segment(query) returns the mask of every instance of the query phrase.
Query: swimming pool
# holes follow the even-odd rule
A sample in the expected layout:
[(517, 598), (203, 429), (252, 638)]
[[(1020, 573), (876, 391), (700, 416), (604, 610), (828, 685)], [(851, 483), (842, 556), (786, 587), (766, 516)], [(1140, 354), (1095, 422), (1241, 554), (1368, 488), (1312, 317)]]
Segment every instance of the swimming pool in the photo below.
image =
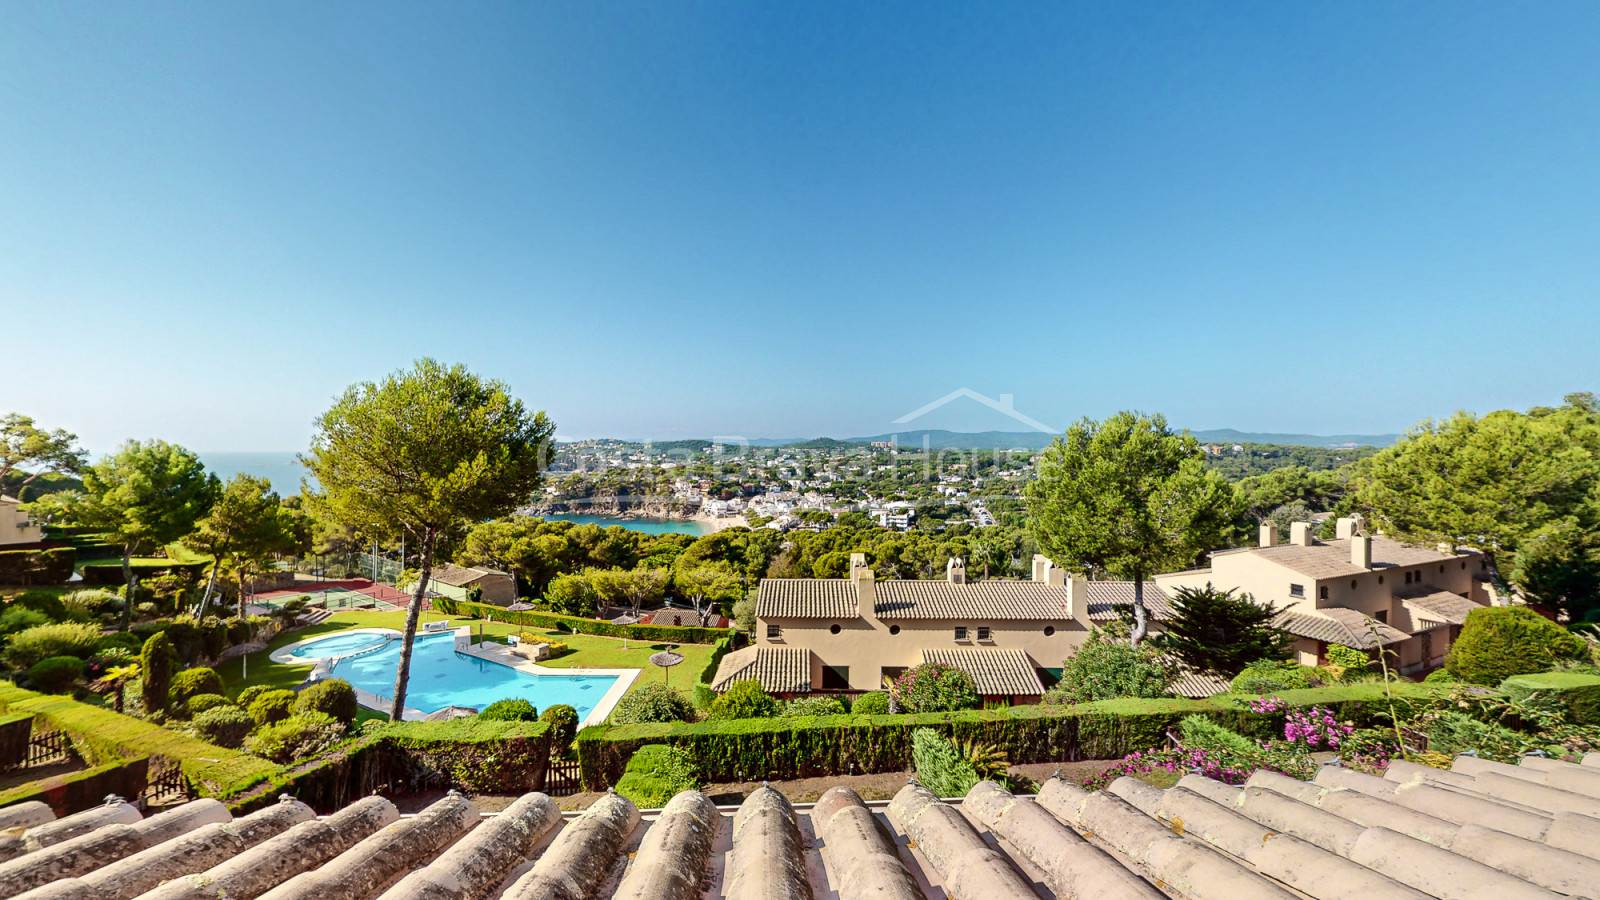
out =
[(363, 630), (336, 634), (326, 637), (301, 642), (288, 649), (288, 655), (297, 659), (309, 661), (333, 657), (340, 657), (377, 648), (399, 636), (399, 632), (372, 630)]
[[(501, 699), (516, 698), (526, 699), (541, 711), (562, 703), (574, 707), (580, 722), (585, 722), (622, 676), (616, 675), (569, 675), (535, 674), (455, 651), (455, 634), (447, 633), (416, 636), (414, 643), (405, 705), (427, 714), (451, 706), (479, 708)], [(392, 697), (402, 641), (395, 640), (378, 650), (340, 659), (327, 677), (342, 678), (358, 689), (381, 698)]]

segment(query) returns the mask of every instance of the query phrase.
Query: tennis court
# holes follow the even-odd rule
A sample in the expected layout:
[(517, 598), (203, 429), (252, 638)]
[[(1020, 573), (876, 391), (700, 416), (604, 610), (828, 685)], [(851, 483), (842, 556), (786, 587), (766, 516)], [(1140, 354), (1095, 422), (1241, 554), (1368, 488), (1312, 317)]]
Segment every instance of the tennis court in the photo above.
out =
[(392, 587), (358, 579), (342, 581), (298, 584), (291, 588), (252, 595), (250, 602), (259, 606), (277, 608), (300, 596), (310, 596), (310, 606), (335, 611), (355, 609), (395, 610), (405, 608), (409, 600), (409, 596)]

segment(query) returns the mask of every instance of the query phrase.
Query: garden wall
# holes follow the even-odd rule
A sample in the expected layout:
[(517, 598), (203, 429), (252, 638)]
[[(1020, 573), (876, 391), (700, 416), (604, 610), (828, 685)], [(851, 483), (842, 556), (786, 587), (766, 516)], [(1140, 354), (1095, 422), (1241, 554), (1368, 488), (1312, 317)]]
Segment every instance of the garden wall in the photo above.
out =
[[(204, 575), (208, 568), (209, 563), (154, 563), (141, 562), (131, 565), (135, 576), (142, 581), (161, 576), (170, 572), (186, 572), (196, 576)], [(97, 586), (120, 586), (126, 583), (120, 559), (113, 563), (83, 565), (82, 570), (83, 584)]]
[(149, 758), (140, 756), (116, 761), (81, 771), (39, 779), (0, 793), (0, 807), (36, 799), (48, 804), (59, 818), (102, 805), (108, 795), (114, 794), (129, 800), (140, 797), (147, 786)]
[(482, 618), (493, 617), (494, 621), (602, 636), (647, 640), (655, 642), (711, 644), (732, 634), (732, 629), (707, 628), (683, 626), (617, 625), (607, 621), (535, 611), (513, 612), (492, 604), (476, 603), (439, 596), (432, 601), (432, 609), (443, 614)]
[(25, 763), (31, 738), (32, 716), (27, 713), (0, 714), (0, 773), (19, 767)]
[[(911, 733), (925, 726), (957, 739), (992, 744), (1007, 753), (1011, 763), (1022, 763), (1120, 758), (1130, 752), (1165, 745), (1166, 735), (1186, 715), (1201, 713), (1249, 737), (1281, 736), (1284, 713), (1258, 714), (1249, 710), (1248, 698), (1223, 695), (1205, 700), (1166, 699), (1105, 701), (1067, 706), (1033, 705), (1004, 709), (906, 715), (800, 717), (592, 727), (580, 732), (577, 743), (585, 789), (602, 790), (616, 783), (633, 752), (645, 744), (671, 744), (684, 749), (695, 759), (704, 782), (718, 782), (902, 771), (911, 766)], [(1278, 695), (1292, 707), (1318, 705), (1332, 708), (1340, 718), (1367, 728), (1386, 706), (1383, 685), (1353, 686), (1282, 692)], [(1395, 687), (1396, 694), (1432, 696), (1438, 687), (1406, 684)]]
[(76, 560), (76, 551), (70, 547), (59, 547), (51, 549), (17, 550), (0, 551), (0, 584), (25, 586), (30, 585), (52, 585), (65, 583), (71, 578)]

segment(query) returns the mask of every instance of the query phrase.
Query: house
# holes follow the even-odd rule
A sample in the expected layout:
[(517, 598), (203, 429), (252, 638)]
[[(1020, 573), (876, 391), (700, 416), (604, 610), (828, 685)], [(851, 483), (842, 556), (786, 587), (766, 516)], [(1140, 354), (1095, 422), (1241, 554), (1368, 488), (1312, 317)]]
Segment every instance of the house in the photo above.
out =
[(29, 515), (20, 509), (20, 500), (7, 496), (0, 496), (0, 547), (19, 544), (34, 545), (43, 539), (42, 527), (31, 521)]
[(428, 587), (442, 595), (461, 600), (466, 599), (469, 589), (476, 587), (482, 590), (481, 602), (506, 607), (517, 600), (517, 592), (514, 578), (506, 572), (480, 567), (464, 567), (448, 564), (433, 569)]
[[(1025, 703), (1035, 701), (1059, 677), (1062, 661), (1082, 646), (1092, 626), (1117, 619), (1116, 605), (1133, 602), (1131, 582), (1093, 582), (1071, 577), (1043, 556), (1035, 556), (1032, 580), (967, 580), (963, 560), (952, 558), (944, 580), (893, 579), (877, 581), (862, 554), (851, 554), (849, 577), (836, 579), (762, 579), (758, 590), (755, 645), (725, 656), (711, 686), (720, 692), (740, 680), (754, 679), (776, 697), (824, 691), (857, 693), (881, 689), (885, 680), (927, 661), (949, 664), (970, 673), (986, 699)], [(1145, 598), (1154, 620), (1162, 620), (1168, 609), (1166, 595), (1153, 583), (1146, 583)]]
[(1385, 537), (1362, 535), (1360, 517), (1337, 519), (1335, 540), (1316, 541), (1310, 523), (1293, 523), (1289, 541), (1280, 545), (1276, 526), (1261, 525), (1258, 546), (1214, 552), (1210, 557), (1211, 567), (1155, 576), (1156, 581), (1168, 594), (1182, 587), (1214, 586), (1246, 592), (1259, 602), (1270, 602), (1285, 610), (1276, 624), (1300, 638), (1294, 645), (1297, 661), (1306, 666), (1325, 663), (1327, 646), (1339, 645), (1372, 651), (1381, 646), (1398, 654), (1392, 658), (1404, 675), (1439, 667), (1470, 611), (1491, 601), (1485, 589), (1485, 560), (1475, 551), (1410, 546)]

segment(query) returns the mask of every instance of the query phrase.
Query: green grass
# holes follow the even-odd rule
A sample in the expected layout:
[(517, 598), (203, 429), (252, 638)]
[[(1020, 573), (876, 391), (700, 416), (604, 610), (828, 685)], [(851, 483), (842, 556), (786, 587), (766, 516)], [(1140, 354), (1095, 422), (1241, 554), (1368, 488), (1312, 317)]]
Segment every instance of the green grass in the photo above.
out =
[[(419, 622), (446, 621), (472, 625), (475, 637), (481, 627), (485, 639), (504, 644), (506, 635), (529, 632), (567, 643), (571, 652), (539, 664), (552, 668), (638, 668), (644, 670), (630, 690), (653, 681), (661, 682), (669, 671), (671, 684), (691, 695), (693, 680), (710, 659), (711, 645), (675, 644), (672, 649), (686, 658), (684, 662), (667, 671), (650, 664), (648, 657), (669, 647), (664, 644), (580, 634), (563, 634), (502, 623), (490, 623), (424, 611)], [(268, 651), (250, 655), (248, 680), (243, 677), (241, 658), (230, 659), (216, 667), (231, 697), (248, 685), (264, 684), (287, 689), (302, 682), (313, 666), (272, 663), (268, 657), (272, 651), (301, 640), (355, 628), (389, 628), (402, 631), (406, 613), (399, 611), (350, 611), (338, 613), (321, 624), (280, 635), (269, 644)], [(376, 714), (366, 714), (366, 718), (387, 718)]]

